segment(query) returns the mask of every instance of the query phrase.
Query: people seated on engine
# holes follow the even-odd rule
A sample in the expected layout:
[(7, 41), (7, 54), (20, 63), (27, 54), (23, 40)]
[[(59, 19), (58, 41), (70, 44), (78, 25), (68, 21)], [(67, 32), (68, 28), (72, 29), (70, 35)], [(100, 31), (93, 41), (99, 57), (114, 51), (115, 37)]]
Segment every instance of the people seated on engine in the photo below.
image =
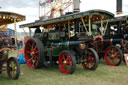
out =
[(74, 25), (72, 25), (69, 32), (69, 36), (71, 41), (77, 40), (78, 38), (78, 32), (75, 32), (75, 30)]
[(75, 36), (75, 31), (72, 27), (70, 30), (70, 35), (68, 36), (73, 37)]
[(55, 30), (60, 30), (59, 26), (57, 25), (55, 28)]
[(41, 32), (40, 28), (36, 28), (35, 33), (41, 33)]
[(37, 27), (35, 31), (34, 36), (35, 37), (39, 35), (40, 35), (41, 31), (40, 27)]
[(36, 29), (34, 34), (39, 33), (41, 33), (41, 31), (39, 27), (37, 28)]
[(123, 27), (123, 28), (122, 31), (123, 29), (124, 38), (128, 39), (128, 27)]

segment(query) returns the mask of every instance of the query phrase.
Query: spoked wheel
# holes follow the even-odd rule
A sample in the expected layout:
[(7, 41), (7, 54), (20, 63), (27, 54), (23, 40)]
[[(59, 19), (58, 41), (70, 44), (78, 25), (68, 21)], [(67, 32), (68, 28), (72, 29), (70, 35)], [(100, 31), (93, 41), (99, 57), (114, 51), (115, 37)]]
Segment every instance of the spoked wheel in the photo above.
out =
[(25, 57), (27, 64), (30, 68), (36, 68), (41, 67), (44, 61), (44, 47), (42, 43), (39, 39), (33, 38), (31, 39), (29, 39), (26, 44), (25, 49)]
[(59, 65), (61, 72), (63, 72), (65, 74), (72, 74), (75, 70), (76, 66), (76, 62), (75, 55), (74, 57), (71, 51), (64, 51), (60, 54), (59, 59)]
[(87, 51), (83, 57), (82, 55), (82, 65), (84, 69), (89, 70), (94, 70), (98, 67), (99, 59), (98, 55), (94, 49), (90, 48), (88, 48)]
[(7, 64), (7, 73), (9, 77), (10, 78), (15, 80), (19, 78), (20, 72), (20, 66), (17, 60), (15, 59), (17, 58), (12, 57), (8, 59)]
[(114, 46), (111, 46), (106, 49), (104, 57), (107, 64), (111, 66), (116, 66), (120, 65), (123, 58), (123, 56), (122, 52), (118, 47)]

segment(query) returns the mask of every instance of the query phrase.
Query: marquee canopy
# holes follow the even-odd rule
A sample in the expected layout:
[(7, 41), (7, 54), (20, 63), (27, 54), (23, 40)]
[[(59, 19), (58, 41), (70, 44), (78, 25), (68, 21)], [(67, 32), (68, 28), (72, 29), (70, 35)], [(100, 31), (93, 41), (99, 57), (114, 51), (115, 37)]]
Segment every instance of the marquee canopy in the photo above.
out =
[(10, 24), (23, 21), (25, 20), (25, 16), (15, 13), (10, 12), (0, 11), (0, 31), (6, 31), (8, 23), (9, 24)]

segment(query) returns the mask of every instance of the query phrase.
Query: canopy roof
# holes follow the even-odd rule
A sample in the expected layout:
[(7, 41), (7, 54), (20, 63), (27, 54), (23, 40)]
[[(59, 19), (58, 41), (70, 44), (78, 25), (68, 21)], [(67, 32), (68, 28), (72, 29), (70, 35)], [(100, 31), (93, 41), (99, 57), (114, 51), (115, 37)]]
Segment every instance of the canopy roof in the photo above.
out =
[(25, 16), (15, 13), (10, 12), (0, 11), (0, 31), (2, 31), (6, 29), (6, 25), (14, 23), (16, 19), (16, 22), (20, 22), (25, 20)]
[(28, 27), (31, 28), (38, 26), (45, 26), (53, 24), (57, 24), (61, 22), (64, 22), (76, 19), (81, 18), (83, 17), (86, 23), (87, 23), (89, 18), (91, 18), (92, 23), (94, 21), (96, 21), (105, 20), (114, 18), (114, 14), (110, 12), (103, 10), (98, 10), (100, 9), (96, 10), (91, 10), (83, 12), (75, 13), (67, 15), (62, 16), (55, 18), (44, 20), (38, 20), (34, 22), (26, 24), (20, 25), (20, 28)]

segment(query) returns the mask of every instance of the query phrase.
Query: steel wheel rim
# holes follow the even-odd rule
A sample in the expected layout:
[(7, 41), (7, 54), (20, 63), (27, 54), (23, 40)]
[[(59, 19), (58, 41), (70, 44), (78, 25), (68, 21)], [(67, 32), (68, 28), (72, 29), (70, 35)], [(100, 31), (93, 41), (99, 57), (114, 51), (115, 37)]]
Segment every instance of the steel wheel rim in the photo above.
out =
[(82, 55), (82, 64), (84, 68), (85, 69), (90, 70), (94, 68), (96, 62), (95, 61), (95, 57), (94, 53), (89, 50), (87, 50), (87, 55), (86, 53), (83, 57)]
[(25, 57), (27, 64), (30, 68), (36, 68), (37, 65), (39, 61), (39, 52), (36, 42), (34, 40), (30, 40), (26, 43), (25, 50)]
[(13, 80), (16, 76), (17, 74), (17, 66), (15, 62), (14, 61), (10, 61), (9, 63), (8, 70), (10, 76)]
[(120, 61), (120, 54), (118, 50), (119, 49), (117, 49), (113, 47), (109, 48), (105, 51), (105, 59), (107, 64), (111, 66), (116, 66)]
[(71, 56), (67, 53), (66, 52), (62, 53), (59, 57), (59, 66), (61, 70), (64, 74), (67, 74), (71, 72), (72, 66), (72, 61)]

